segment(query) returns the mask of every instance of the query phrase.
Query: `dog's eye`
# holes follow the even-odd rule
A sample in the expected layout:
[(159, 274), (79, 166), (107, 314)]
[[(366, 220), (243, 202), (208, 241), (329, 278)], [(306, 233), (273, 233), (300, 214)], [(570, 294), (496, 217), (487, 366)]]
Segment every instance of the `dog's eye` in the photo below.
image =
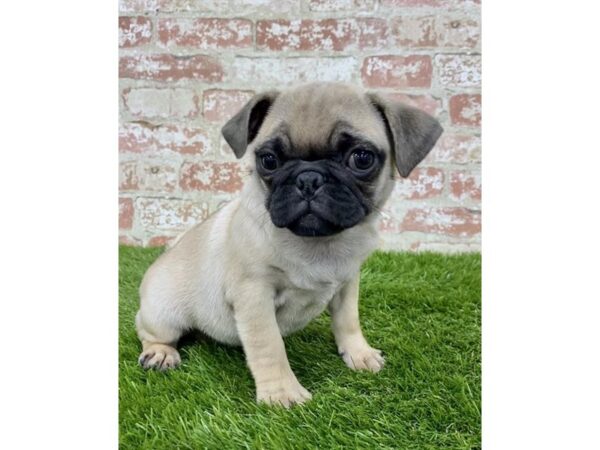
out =
[(267, 171), (273, 171), (278, 168), (279, 164), (279, 162), (276, 156), (272, 154), (268, 153), (260, 156), (260, 161), (263, 168)]
[(367, 170), (372, 167), (375, 162), (375, 155), (372, 151), (364, 149), (357, 149), (352, 152), (348, 161), (348, 165), (354, 170), (363, 171)]

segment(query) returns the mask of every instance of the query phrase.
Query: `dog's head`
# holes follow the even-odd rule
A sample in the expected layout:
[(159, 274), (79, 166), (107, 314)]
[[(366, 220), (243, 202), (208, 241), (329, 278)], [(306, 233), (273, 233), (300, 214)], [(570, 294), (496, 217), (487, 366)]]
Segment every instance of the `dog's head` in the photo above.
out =
[(248, 153), (255, 170), (252, 175), (259, 178), (264, 194), (265, 205), (275, 226), (285, 228), (300, 236), (325, 236), (334, 234), (358, 224), (384, 204), (392, 189), (395, 168), (405, 178), (432, 148), (443, 130), (437, 120), (420, 110), (395, 102), (389, 101), (375, 94), (365, 93), (351, 86), (331, 83), (312, 83), (282, 92), (271, 91), (256, 95), (222, 129), (223, 136), (239, 159)]

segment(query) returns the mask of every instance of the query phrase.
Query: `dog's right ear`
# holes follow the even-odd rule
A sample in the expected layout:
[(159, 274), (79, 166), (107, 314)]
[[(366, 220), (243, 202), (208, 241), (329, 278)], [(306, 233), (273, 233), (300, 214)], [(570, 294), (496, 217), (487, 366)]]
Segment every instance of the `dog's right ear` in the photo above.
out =
[(242, 109), (223, 126), (221, 131), (223, 136), (229, 145), (233, 150), (237, 158), (241, 158), (244, 155), (248, 145), (254, 140), (273, 102), (280, 93), (276, 91), (270, 91), (255, 95)]

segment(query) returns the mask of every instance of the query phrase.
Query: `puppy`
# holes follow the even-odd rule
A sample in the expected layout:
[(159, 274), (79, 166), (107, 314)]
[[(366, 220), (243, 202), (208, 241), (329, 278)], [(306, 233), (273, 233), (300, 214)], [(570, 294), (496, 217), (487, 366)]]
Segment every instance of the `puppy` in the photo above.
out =
[(286, 406), (307, 401), (312, 396), (298, 381), (288, 362), (283, 337), (301, 329), (328, 308), (339, 354), (351, 369), (378, 372), (385, 364), (381, 351), (371, 347), (362, 334), (358, 311), (360, 265), (378, 245), (377, 216), (393, 187), (395, 171), (405, 178), (432, 148), (442, 132), (442, 127), (434, 118), (419, 110), (346, 85), (327, 83), (312, 83), (281, 92), (273, 91), (255, 95), (221, 130), (237, 158), (243, 158), (251, 172), (239, 197), (187, 232), (147, 270), (140, 289), (141, 305), (136, 317), (137, 332), (144, 348), (139, 360), (143, 368), (166, 369), (175, 367), (181, 362), (176, 346), (180, 337), (189, 330), (198, 329), (222, 343), (242, 346), (255, 381), (257, 401)]

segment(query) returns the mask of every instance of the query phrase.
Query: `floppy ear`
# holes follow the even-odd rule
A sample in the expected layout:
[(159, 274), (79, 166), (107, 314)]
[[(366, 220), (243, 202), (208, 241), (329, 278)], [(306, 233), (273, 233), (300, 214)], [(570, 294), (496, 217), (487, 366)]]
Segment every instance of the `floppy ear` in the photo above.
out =
[(397, 168), (402, 177), (408, 177), (411, 172), (425, 157), (431, 150), (442, 133), (443, 129), (438, 121), (428, 114), (416, 108), (397, 102), (384, 99), (378, 95), (372, 93), (367, 95), (382, 117), (385, 124)]
[(242, 109), (223, 126), (221, 131), (225, 139), (233, 150), (237, 158), (241, 158), (244, 154), (247, 147), (256, 136), (270, 107), (275, 99), (280, 93), (276, 91), (270, 91), (255, 95)]

